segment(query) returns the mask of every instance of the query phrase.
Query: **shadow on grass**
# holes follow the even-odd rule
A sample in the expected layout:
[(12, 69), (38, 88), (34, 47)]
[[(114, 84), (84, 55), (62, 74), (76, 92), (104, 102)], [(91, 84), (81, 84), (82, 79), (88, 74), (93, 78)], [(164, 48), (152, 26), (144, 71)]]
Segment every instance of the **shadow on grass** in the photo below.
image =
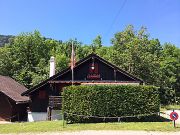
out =
[(71, 121), (67, 122), (68, 124), (79, 123), (97, 123), (112, 122), (168, 122), (172, 121), (168, 119), (160, 116), (158, 115), (153, 115), (149, 116), (135, 117), (119, 118), (83, 118), (79, 119), (78, 123), (77, 121), (75, 122)]
[(122, 122), (168, 122), (172, 121), (168, 119), (160, 116), (158, 115), (153, 115), (151, 116), (138, 117), (134, 118), (124, 118), (123, 117)]

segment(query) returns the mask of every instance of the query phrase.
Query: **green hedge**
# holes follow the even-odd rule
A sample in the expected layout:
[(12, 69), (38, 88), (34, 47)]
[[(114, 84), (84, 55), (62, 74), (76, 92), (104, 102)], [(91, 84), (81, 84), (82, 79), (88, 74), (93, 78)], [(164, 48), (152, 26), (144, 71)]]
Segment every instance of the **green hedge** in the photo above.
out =
[(75, 86), (65, 87), (63, 90), (63, 110), (66, 114), (65, 117), (67, 121), (72, 123), (77, 122), (94, 122), (98, 119), (92, 117), (88, 117), (80, 116), (81, 115), (89, 116), (110, 117), (127, 116), (131, 116), (143, 114), (149, 114), (154, 113), (159, 111), (160, 102), (157, 88), (152, 86), (144, 86), (122, 85), (110, 85), (98, 85), (86, 86), (80, 85), (82, 86)]

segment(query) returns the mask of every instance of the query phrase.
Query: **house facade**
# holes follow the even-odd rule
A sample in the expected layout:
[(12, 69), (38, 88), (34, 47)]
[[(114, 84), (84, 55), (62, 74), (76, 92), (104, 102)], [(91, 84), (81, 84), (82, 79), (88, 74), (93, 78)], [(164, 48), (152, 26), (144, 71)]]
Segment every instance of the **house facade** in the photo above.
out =
[(11, 78), (9, 77), (0, 75), (0, 121), (26, 121), (27, 119), (27, 110), (29, 99), (28, 97), (21, 96), (21, 93), (26, 91), (28, 89)]
[[(142, 80), (136, 77), (121, 69), (107, 61), (95, 54), (90, 54), (90, 55), (76, 63), (74, 68), (73, 71), (74, 72), (73, 77), (74, 78), (72, 81), (72, 71), (70, 67), (62, 71), (55, 74), (46, 80), (42, 82), (34, 87), (22, 93), (23, 96), (27, 96), (29, 97), (31, 101), (29, 107), (29, 113), (28, 117), (29, 121), (33, 121), (44, 120), (49, 119), (49, 116), (53, 116), (57, 117), (55, 116), (60, 113), (56, 110), (61, 110), (61, 96), (62, 88), (73, 84), (74, 85), (139, 85), (144, 84)], [(50, 115), (48, 111), (50, 106), (54, 108)], [(54, 71), (50, 71), (51, 74)]]

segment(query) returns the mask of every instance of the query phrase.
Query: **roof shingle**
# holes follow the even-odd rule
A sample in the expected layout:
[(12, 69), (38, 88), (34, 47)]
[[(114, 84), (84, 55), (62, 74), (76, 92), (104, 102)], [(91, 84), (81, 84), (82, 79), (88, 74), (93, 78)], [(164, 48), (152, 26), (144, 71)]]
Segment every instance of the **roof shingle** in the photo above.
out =
[(27, 91), (27, 88), (24, 86), (20, 84), (11, 78), (7, 76), (4, 76), (0, 75), (0, 92), (2, 92), (3, 93), (16, 102), (25, 102), (29, 100), (29, 98), (24, 96), (20, 96), (22, 95), (20, 94), (24, 92)]

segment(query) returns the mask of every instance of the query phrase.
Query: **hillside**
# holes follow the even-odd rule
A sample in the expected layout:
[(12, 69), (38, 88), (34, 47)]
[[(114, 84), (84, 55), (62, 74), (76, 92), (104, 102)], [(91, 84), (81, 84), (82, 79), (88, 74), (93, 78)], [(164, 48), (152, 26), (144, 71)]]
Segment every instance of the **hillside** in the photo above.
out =
[(11, 35), (0, 35), (0, 47), (4, 46), (5, 43), (8, 43), (10, 38), (15, 37)]

